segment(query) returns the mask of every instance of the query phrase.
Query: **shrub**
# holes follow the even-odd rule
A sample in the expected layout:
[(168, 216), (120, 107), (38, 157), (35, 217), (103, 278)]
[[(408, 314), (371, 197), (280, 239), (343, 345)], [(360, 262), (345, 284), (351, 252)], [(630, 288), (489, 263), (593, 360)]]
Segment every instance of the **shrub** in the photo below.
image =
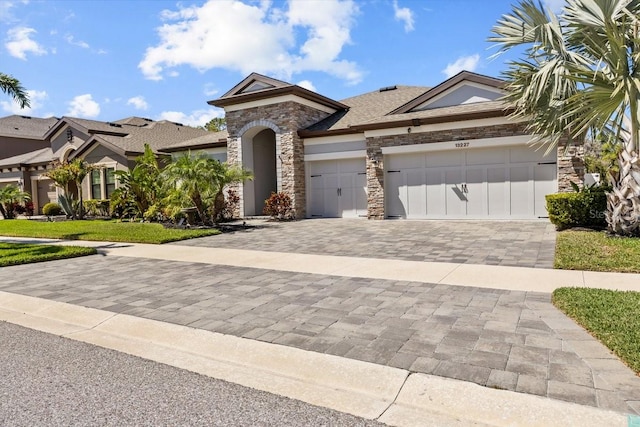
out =
[(56, 203), (51, 202), (44, 205), (42, 210), (44, 215), (50, 216), (54, 216), (62, 214), (62, 209), (60, 205)]
[(33, 216), (34, 214), (34, 206), (33, 202), (29, 201), (26, 201), (24, 205), (25, 209), (25, 212), (26, 216)]
[(584, 227), (601, 229), (606, 227), (606, 221), (605, 212), (607, 208), (606, 191), (606, 187), (601, 186), (599, 187), (586, 187), (579, 192), (552, 194), (546, 196), (546, 204), (550, 221), (555, 225), (558, 230), (561, 230), (573, 227)]
[(91, 216), (109, 216), (110, 208), (110, 201), (108, 200), (88, 199), (90, 200), (84, 200), (83, 203), (84, 209), (86, 213)]
[(287, 220), (296, 218), (293, 210), (290, 196), (288, 194), (280, 192), (281, 193), (272, 193), (269, 199), (265, 200), (265, 206), (263, 212), (265, 215), (269, 215), (272, 219), (279, 220)]
[(221, 211), (219, 216), (218, 221), (228, 221), (233, 219), (234, 213), (236, 211), (240, 201), (240, 198), (236, 191), (230, 189), (226, 191), (224, 207)]

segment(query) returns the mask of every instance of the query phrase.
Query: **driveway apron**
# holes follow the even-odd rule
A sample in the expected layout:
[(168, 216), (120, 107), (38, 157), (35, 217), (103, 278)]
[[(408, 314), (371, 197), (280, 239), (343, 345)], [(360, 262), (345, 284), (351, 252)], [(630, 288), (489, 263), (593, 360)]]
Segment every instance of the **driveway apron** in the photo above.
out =
[(549, 268), (553, 267), (556, 234), (553, 226), (547, 221), (372, 221), (353, 219), (313, 219), (280, 223), (263, 220), (246, 221), (247, 227), (237, 226), (227, 228), (234, 231), (221, 235), (178, 242), (174, 244), (181, 245), (298, 253), (421, 261)]
[(277, 271), (206, 264), (98, 255), (91, 257), (20, 266), (0, 268), (0, 290), (173, 323), (211, 331), (407, 369), (412, 371), (469, 381), (486, 386), (539, 395), (629, 413), (640, 413), (640, 379), (586, 332), (552, 306), (549, 294), (408, 282)]

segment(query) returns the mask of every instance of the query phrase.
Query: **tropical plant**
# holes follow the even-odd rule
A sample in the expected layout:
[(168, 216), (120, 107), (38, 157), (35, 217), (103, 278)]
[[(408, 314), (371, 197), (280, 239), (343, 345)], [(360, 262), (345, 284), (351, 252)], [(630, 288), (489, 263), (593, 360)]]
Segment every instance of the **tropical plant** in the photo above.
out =
[(15, 78), (11, 76), (4, 73), (0, 73), (0, 90), (4, 93), (10, 96), (19, 104), (20, 108), (25, 108), (30, 107), (30, 101), (28, 95), (26, 91), (22, 86), (20, 82)]
[(289, 220), (295, 218), (295, 212), (292, 206), (292, 201), (289, 195), (283, 192), (277, 193), (272, 192), (270, 197), (265, 202), (263, 213), (270, 216), (273, 220)]
[(135, 217), (150, 217), (149, 210), (153, 207), (153, 212), (158, 212), (161, 208), (160, 203), (165, 195), (160, 177), (162, 169), (155, 155), (149, 146), (145, 144), (144, 153), (136, 159), (136, 163), (134, 167), (127, 171), (115, 171), (114, 173), (118, 179), (118, 187), (111, 196), (112, 206), (122, 213), (130, 214)]
[[(52, 162), (52, 168), (43, 174), (51, 179), (55, 185), (62, 189), (64, 194), (60, 196), (58, 201), (65, 211), (65, 213), (73, 219), (77, 218), (82, 219), (84, 214), (83, 201), (82, 182), (89, 173), (98, 167), (87, 163), (81, 159), (77, 158), (69, 162), (64, 162), (56, 161)], [(70, 190), (70, 183), (74, 183), (76, 188), (78, 197), (77, 202)]]
[(15, 205), (23, 203), (31, 199), (30, 194), (21, 190), (17, 185), (10, 184), (0, 189), (0, 212), (5, 219), (15, 219)]
[(252, 178), (252, 174), (248, 171), (237, 166), (231, 166), (208, 157), (206, 153), (192, 154), (188, 152), (175, 159), (164, 171), (165, 181), (170, 187), (168, 201), (170, 205), (179, 205), (183, 207), (194, 207), (201, 221), (209, 225), (222, 219), (225, 208), (224, 190), (226, 186)]
[(528, 119), (528, 130), (549, 144), (549, 151), (564, 136), (579, 138), (590, 133), (613, 134), (623, 145), (618, 160), (620, 173), (610, 173), (609, 178), (613, 189), (608, 195), (607, 221), (609, 231), (620, 235), (640, 235), (640, 162), (638, 156), (638, 144), (640, 132), (640, 0), (567, 0), (562, 15), (558, 16), (533, 0), (521, 0), (510, 13), (503, 16), (492, 29), (494, 35), (488, 39), (499, 46), (498, 54), (514, 49), (524, 48), (524, 59), (509, 62), (509, 68), (504, 74), (508, 94), (504, 99), (514, 107), (513, 117)]

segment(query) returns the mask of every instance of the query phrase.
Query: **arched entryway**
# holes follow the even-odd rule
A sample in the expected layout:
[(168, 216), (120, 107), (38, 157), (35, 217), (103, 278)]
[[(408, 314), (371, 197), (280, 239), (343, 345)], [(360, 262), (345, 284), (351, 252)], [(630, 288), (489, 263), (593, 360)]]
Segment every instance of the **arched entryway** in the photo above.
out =
[(250, 129), (242, 135), (242, 166), (252, 171), (254, 175), (254, 181), (246, 181), (243, 185), (243, 194), (244, 216), (248, 216), (263, 215), (264, 201), (268, 199), (271, 193), (278, 191), (277, 158), (277, 153), (276, 132), (269, 127), (261, 126), (257, 126)]

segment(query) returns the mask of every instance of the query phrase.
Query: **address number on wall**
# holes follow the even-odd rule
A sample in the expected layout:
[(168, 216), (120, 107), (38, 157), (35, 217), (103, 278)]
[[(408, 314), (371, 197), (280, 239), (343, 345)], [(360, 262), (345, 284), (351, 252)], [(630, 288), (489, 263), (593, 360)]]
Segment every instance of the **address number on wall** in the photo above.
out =
[(455, 147), (458, 148), (462, 148), (469, 147), (470, 143), (468, 142), (458, 142), (460, 143), (455, 143)]

